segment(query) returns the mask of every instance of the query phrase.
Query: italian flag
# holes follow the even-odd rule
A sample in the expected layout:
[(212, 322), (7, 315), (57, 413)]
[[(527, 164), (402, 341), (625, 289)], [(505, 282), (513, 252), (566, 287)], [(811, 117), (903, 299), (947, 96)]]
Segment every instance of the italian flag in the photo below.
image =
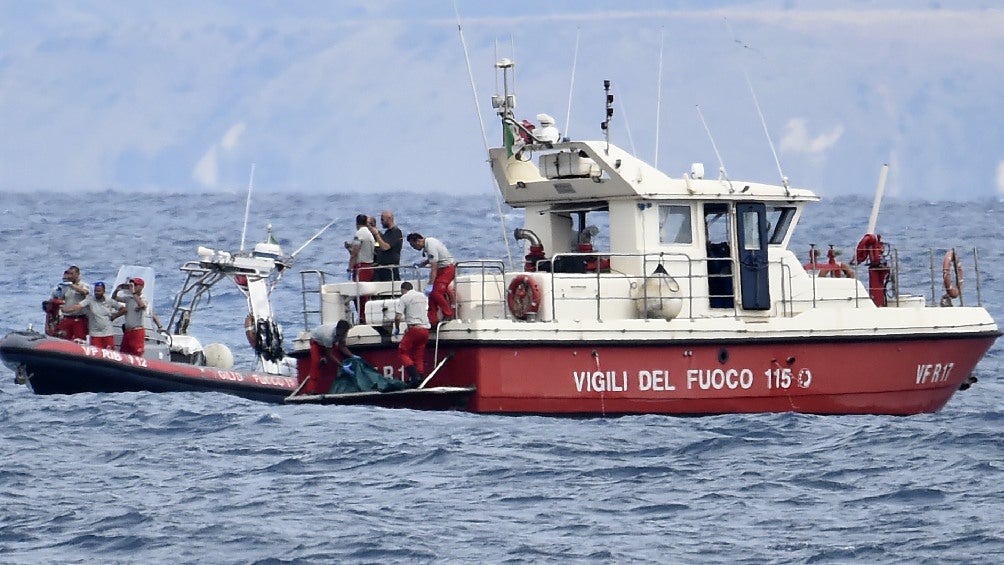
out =
[(513, 126), (503, 123), (504, 129), (504, 142), (506, 150), (507, 157), (514, 157), (513, 146), (515, 142), (515, 135), (513, 130)]

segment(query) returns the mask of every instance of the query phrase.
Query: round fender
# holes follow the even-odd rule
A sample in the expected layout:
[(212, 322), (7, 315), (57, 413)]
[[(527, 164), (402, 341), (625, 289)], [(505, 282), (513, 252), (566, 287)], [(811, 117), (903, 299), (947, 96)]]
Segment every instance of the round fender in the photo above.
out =
[(539, 309), (541, 298), (541, 290), (537, 281), (532, 277), (528, 275), (518, 275), (513, 278), (508, 287), (507, 296), (507, 304), (510, 311), (514, 317), (521, 320), (525, 320), (530, 313), (536, 313)]

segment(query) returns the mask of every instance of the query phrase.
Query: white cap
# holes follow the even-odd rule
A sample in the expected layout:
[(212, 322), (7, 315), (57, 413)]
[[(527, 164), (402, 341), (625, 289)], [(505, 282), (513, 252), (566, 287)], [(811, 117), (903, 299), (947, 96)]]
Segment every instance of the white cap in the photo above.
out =
[(551, 116), (545, 113), (541, 113), (536, 116), (537, 121), (543, 125), (555, 125), (555, 119)]

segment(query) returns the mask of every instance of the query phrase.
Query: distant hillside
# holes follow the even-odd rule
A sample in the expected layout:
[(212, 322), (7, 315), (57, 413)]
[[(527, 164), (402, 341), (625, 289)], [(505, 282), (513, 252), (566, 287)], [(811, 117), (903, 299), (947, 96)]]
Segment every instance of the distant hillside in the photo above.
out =
[[(94, 0), (70, 3), (46, 1), (9, 7), (0, 25), (0, 190), (242, 190), (256, 162), (256, 185), (269, 190), (340, 192), (426, 191), (473, 194), (495, 190), (485, 166), (484, 145), (452, 2), (322, 3), (306, 8), (297, 4), (257, 2), (220, 6), (191, 2), (125, 4)], [(574, 137), (601, 137), (603, 79), (614, 82), (613, 141), (653, 161), (658, 129), (658, 168), (677, 176), (700, 160), (712, 176), (720, 167), (711, 143), (713, 137), (730, 177), (776, 182), (780, 175), (751, 93), (752, 85), (785, 176), (824, 195), (872, 193), (883, 162), (890, 162), (889, 194), (934, 199), (977, 198), (1004, 193), (1004, 109), (1004, 11), (963, 2), (964, 8), (918, 9), (859, 9), (860, 2), (812, 3), (680, 2), (674, 11), (617, 12), (565, 0), (541, 6), (510, 5), (518, 14), (504, 15), (497, 4), (460, 2), (463, 29), (489, 143), (499, 143), (499, 128), (489, 102), (496, 89), (493, 64), (497, 54), (516, 59), (519, 111), (530, 119), (542, 111), (557, 117), (560, 129)], [(657, 105), (662, 44), (662, 106)], [(712, 136), (701, 125), (698, 104)]]

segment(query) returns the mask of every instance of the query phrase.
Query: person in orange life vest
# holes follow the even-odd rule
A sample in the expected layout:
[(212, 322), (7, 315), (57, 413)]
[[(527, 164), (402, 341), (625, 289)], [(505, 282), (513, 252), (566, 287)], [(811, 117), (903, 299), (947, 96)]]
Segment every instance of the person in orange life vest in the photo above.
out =
[(455, 260), (443, 243), (432, 237), (425, 237), (418, 233), (410, 233), (407, 237), (408, 242), (414, 249), (422, 251), (426, 259), (416, 266), (428, 265), (430, 269), (429, 284), (432, 288), (429, 297), (428, 319), (431, 325), (436, 325), (438, 321), (438, 311), (442, 311), (445, 320), (453, 319), (455, 313), (451, 305), (454, 299), (450, 286), (454, 279), (455, 273)]
[[(125, 316), (124, 328), (120, 351), (137, 356), (143, 356), (145, 349), (145, 338), (144, 315), (148, 308), (148, 304), (142, 293), (146, 282), (140, 278), (133, 278), (124, 283), (120, 284), (113, 293), (112, 299), (124, 303), (124, 307), (112, 317)], [(159, 331), (164, 331), (157, 316), (150, 314)]]
[(403, 365), (408, 383), (415, 388), (421, 383), (424, 370), (425, 350), (429, 337), (430, 323), (428, 319), (428, 299), (424, 294), (415, 290), (410, 282), (401, 282), (402, 295), (398, 301), (395, 311), (395, 327), (402, 322), (406, 323), (407, 327), (398, 347), (399, 357)]
[(93, 293), (76, 305), (63, 307), (63, 312), (69, 314), (82, 311), (86, 317), (91, 346), (110, 350), (114, 350), (115, 346), (112, 328), (112, 321), (123, 307), (122, 303), (109, 299), (105, 294), (105, 283), (98, 281), (93, 286)]
[[(69, 267), (64, 271), (61, 284), (53, 291), (53, 298), (64, 300), (63, 308), (65, 313), (67, 308), (80, 304), (91, 293), (88, 285), (80, 280), (80, 269), (75, 265)], [(86, 314), (78, 309), (74, 309), (72, 314), (65, 315), (56, 326), (56, 335), (69, 340), (85, 340), (88, 332), (88, 322)]]
[(351, 326), (347, 320), (341, 320), (336, 324), (327, 324), (315, 327), (310, 333), (310, 362), (307, 374), (301, 381), (309, 379), (302, 389), (302, 394), (324, 394), (328, 392), (343, 362), (347, 359), (355, 356), (348, 348), (346, 344), (347, 334)]

